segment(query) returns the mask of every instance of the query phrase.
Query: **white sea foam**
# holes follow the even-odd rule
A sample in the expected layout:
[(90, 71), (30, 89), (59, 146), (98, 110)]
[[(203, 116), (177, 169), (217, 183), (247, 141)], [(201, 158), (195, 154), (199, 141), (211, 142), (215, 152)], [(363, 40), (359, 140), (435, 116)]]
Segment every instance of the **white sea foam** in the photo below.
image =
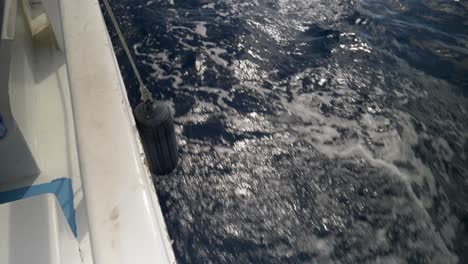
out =
[[(229, 53), (225, 45), (206, 39), (210, 35), (205, 22), (196, 21), (188, 27), (182, 26), (169, 26), (167, 33), (177, 37), (177, 48), (195, 53), (194, 70), (202, 82), (208, 70), (216, 72), (227, 71), (237, 82), (228, 90), (217, 87), (190, 85), (183, 82), (184, 72), (181, 65), (169, 60), (174, 57), (173, 51), (141, 53), (141, 43), (134, 46), (135, 54), (142, 57), (153, 70), (152, 77), (158, 80), (171, 80), (173, 89), (182, 89), (195, 100), (189, 111), (175, 120), (180, 124), (186, 125), (207, 123), (215, 119), (221, 122), (226, 133), (237, 133), (243, 136), (230, 142), (218, 144), (182, 135), (183, 126), (176, 128), (181, 138), (181, 145), (187, 153), (188, 162), (212, 158), (214, 162), (206, 162), (211, 166), (218, 166), (212, 155), (219, 155), (223, 157), (218, 163), (230, 158), (238, 163), (228, 165), (233, 171), (225, 181), (233, 180), (233, 195), (243, 198), (255, 197), (255, 177), (270, 177), (279, 172), (266, 162), (274, 156), (291, 155), (291, 163), (302, 157), (295, 157), (295, 152), (303, 146), (315, 150), (306, 154), (316, 153), (330, 160), (355, 160), (376, 169), (395, 183), (403, 183), (405, 195), (388, 198), (391, 222), (400, 215), (413, 216), (419, 221), (412, 223), (408, 230), (419, 233), (420, 237), (408, 239), (411, 248), (429, 248), (440, 253), (434, 260), (449, 263), (458, 261), (449, 249), (456, 235), (457, 218), (451, 216), (447, 202), (442, 202), (444, 214), (450, 217), (438, 230), (427, 210), (433, 206), (433, 197), (438, 195), (434, 177), (429, 167), (417, 157), (414, 148), (421, 140), (427, 139), (435, 150), (450, 159), (454, 154), (454, 150), (444, 138), (416, 132), (411, 115), (396, 109), (387, 109), (371, 102), (378, 102), (392, 94), (401, 103), (428, 95), (402, 76), (400, 89), (390, 91), (382, 86), (371, 84), (368, 78), (354, 76), (355, 72), (342, 70), (337, 64), (303, 70), (279, 82), (269, 78), (274, 72), (259, 66), (269, 61), (261, 53), (240, 40), (233, 45), (240, 50), (247, 48), (244, 56), (238, 59)], [(286, 17), (291, 14), (304, 16), (292, 20), (290, 25), (265, 19), (260, 22), (253, 18), (245, 22), (251, 27), (265, 34), (277, 44), (287, 44), (292, 36), (307, 29), (301, 21), (327, 21), (340, 18), (335, 17), (332, 10), (327, 10), (325, 0), (317, 4), (317, 9), (324, 11), (310, 14), (302, 10), (310, 2), (302, 0), (280, 0), (278, 12)], [(365, 245), (362, 252), (349, 251), (349, 255), (358, 254), (371, 255), (374, 248), (391, 250), (391, 244), (387, 236), (390, 226), (382, 226), (372, 234), (372, 228), (357, 219), (351, 228), (365, 244), (370, 241), (375, 245)], [(316, 254), (318, 259), (328, 263), (334, 251), (338, 238), (332, 235), (321, 238), (312, 235), (308, 229), (303, 236), (294, 234), (298, 249)], [(354, 32), (340, 33), (340, 40), (335, 51), (350, 54), (357, 65), (364, 60), (359, 55), (371, 56), (372, 48)], [(331, 211), (330, 215), (321, 220), (320, 224), (328, 231), (339, 210), (336, 199), (331, 198), (330, 192), (326, 191), (314, 198), (315, 210)], [(273, 115), (253, 111), (248, 113), (237, 110), (232, 104), (245, 99), (236, 97), (237, 92), (257, 98), (259, 103), (280, 109)], [(227, 12), (215, 11), (220, 16), (226, 16), (252, 9), (259, 3), (246, 2), (235, 6)], [(405, 263), (405, 252), (376, 258), (376, 263)], [(225, 225), (225, 232), (235, 237), (243, 235), (242, 225)], [(383, 71), (372, 71), (372, 77), (385, 83)], [(363, 108), (355, 117), (350, 116), (356, 105)], [(321, 106), (336, 106), (336, 112), (322, 110)], [(343, 136), (342, 129), (347, 129), (352, 135), (347, 138)], [(276, 211), (290, 212), (286, 204)], [(215, 2), (201, 7), (207, 9), (214, 9)], [(366, 94), (371, 98), (365, 101), (360, 94)], [(290, 207), (291, 212), (297, 210), (294, 202)], [(269, 83), (270, 88), (262, 87), (261, 82)], [(196, 167), (200, 164), (188, 164), (183, 167)], [(248, 137), (256, 132), (261, 132), (259, 136)], [(414, 188), (420, 188), (425, 191), (421, 194)], [(278, 253), (287, 250), (278, 246)], [(263, 153), (262, 144), (266, 144), (267, 148)], [(268, 184), (278, 184), (270, 181), (264, 181)], [(208, 94), (207, 99), (199, 94)]]
[(203, 4), (202, 8), (209, 9), (214, 9), (215, 3), (212, 3), (204, 5)]
[(207, 28), (205, 26), (206, 23), (204, 22), (200, 22), (196, 23), (196, 24), (194, 32), (199, 35), (206, 38), (207, 36)]

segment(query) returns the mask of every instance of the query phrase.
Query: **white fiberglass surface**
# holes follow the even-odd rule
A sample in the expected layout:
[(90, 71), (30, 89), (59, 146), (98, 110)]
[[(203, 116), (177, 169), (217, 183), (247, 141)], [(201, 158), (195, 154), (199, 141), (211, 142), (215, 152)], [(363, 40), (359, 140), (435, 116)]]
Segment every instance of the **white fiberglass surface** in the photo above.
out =
[[(0, 192), (27, 186), (48, 183), (59, 178), (70, 178), (72, 182), (77, 229), (77, 237), (84, 263), (92, 263), (91, 256), (86, 208), (80, 179), (74, 123), (72, 111), (65, 53), (58, 48), (54, 33), (49, 26), (38, 32), (31, 34), (30, 23), (24, 14), (24, 6), (19, 2), (15, 28), (15, 36), (11, 43), (11, 58), (8, 90), (12, 115), (19, 129), (16, 133), (20, 133), (25, 142), (25, 153), (29, 152), (36, 165), (39, 170), (32, 173), (23, 172), (29, 168), (17, 168), (18, 173), (3, 175), (0, 184)], [(0, 154), (4, 151), (8, 154), (9, 150), (0, 150)]]
[(11, 52), (11, 65), (9, 89), (12, 112), (17, 123), (40, 170), (40, 182), (46, 182), (59, 177), (69, 177), (76, 173), (76, 149), (74, 140), (72, 119), (70, 105), (68, 82), (64, 54), (57, 49), (53, 34), (48, 28), (34, 36), (31, 36), (22, 11), (20, 10), (17, 17), (15, 37)]

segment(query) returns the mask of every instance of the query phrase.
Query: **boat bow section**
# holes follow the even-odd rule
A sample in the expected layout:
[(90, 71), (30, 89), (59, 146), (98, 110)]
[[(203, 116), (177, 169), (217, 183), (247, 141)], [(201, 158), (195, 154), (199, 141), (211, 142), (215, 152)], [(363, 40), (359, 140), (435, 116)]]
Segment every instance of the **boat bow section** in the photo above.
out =
[(98, 1), (94, 0), (71, 1), (59, 0), (63, 27), (63, 33), (70, 85), (78, 148), (80, 167), (88, 212), (90, 232), (94, 263), (175, 263), (174, 257), (162, 214), (150, 174), (144, 162), (144, 156), (117, 63), (104, 22)]

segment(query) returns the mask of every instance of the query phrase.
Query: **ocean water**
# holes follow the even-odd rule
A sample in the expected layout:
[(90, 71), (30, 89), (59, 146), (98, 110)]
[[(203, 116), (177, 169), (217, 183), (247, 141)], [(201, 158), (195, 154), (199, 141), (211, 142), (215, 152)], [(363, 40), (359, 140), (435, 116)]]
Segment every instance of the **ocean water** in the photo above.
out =
[[(219, 0), (215, 1), (185, 0), (112, 0), (111, 4), (147, 85), (158, 99), (170, 102), (174, 108), (181, 163), (171, 175), (155, 176), (155, 184), (178, 263), (468, 263), (468, 2), (464, 0)], [(135, 106), (139, 102), (138, 85), (114, 31), (108, 24), (131, 103)]]

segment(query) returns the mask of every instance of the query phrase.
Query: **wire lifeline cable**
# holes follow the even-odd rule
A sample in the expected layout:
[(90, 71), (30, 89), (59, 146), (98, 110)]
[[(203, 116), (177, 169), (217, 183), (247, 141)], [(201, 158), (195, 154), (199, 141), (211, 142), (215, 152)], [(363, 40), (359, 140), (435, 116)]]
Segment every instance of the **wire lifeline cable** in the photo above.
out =
[(153, 102), (152, 94), (151, 93), (144, 84), (141, 78), (140, 74), (132, 57), (124, 37), (121, 31), (116, 19), (110, 6), (108, 0), (102, 0), (108, 13), (110, 17), (115, 30), (116, 30), (118, 36), (123, 47), (128, 58), (135, 75), (139, 83), (140, 87), (141, 100), (144, 102)]

